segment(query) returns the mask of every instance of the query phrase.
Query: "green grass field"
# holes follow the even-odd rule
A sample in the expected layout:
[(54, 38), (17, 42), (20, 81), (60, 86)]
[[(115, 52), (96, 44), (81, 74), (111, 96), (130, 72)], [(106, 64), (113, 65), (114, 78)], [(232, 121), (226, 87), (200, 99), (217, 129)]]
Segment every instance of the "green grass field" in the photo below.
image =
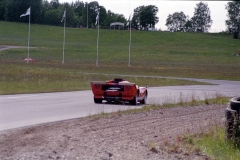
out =
[[(178, 33), (162, 32), (132, 31), (131, 54), (131, 67), (128, 67), (129, 53), (129, 31), (117, 30), (106, 30), (100, 29), (98, 67), (96, 67), (97, 47), (97, 29), (66, 28), (65, 62), (62, 66), (63, 31), (63, 27), (59, 27), (31, 24), (31, 33), (30, 46), (35, 48), (30, 48), (30, 57), (38, 62), (26, 64), (22, 59), (27, 57), (27, 48), (5, 50), (0, 52), (0, 85), (4, 86), (0, 94), (39, 92), (61, 91), (85, 89), (90, 89), (89, 80), (105, 80), (110, 77), (97, 76), (93, 77), (84, 73), (105, 73), (118, 74), (139, 75), (169, 76), (174, 77), (188, 77), (214, 79), (239, 80), (240, 57), (235, 55), (240, 49), (240, 41), (232, 38), (233, 36), (229, 34)], [(0, 45), (10, 45), (27, 46), (28, 42), (28, 24), (4, 22), (0, 21)], [(174, 83), (168, 79), (161, 80), (157, 79), (150, 80), (146, 80), (152, 86), (188, 84), (188, 81), (175, 81)], [(139, 78), (140, 85), (148, 85), (140, 82), (142, 82), (142, 78)], [(18, 91), (15, 90), (20, 87)]]

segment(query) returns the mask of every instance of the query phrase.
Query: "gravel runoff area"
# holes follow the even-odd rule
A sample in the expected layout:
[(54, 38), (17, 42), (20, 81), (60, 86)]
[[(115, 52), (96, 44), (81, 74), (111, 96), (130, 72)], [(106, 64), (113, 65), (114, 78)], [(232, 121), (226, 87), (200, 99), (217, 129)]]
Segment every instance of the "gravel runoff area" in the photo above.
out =
[(10, 130), (0, 132), (0, 159), (62, 159), (99, 160), (176, 160), (207, 160), (211, 158), (198, 151), (187, 151), (180, 148), (175, 151), (169, 150), (169, 146), (176, 146), (179, 138), (185, 135), (201, 133), (207, 130), (214, 125), (224, 125), (224, 110), (227, 105), (202, 105), (204, 106), (182, 107), (178, 107), (167, 109), (154, 110), (142, 113), (128, 114), (98, 118), (89, 117), (49, 123)]

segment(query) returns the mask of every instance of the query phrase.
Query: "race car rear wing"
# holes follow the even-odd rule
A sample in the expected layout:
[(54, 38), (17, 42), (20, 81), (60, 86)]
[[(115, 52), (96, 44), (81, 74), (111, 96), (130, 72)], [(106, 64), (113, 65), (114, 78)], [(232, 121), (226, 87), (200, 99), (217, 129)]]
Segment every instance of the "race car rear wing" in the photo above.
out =
[(128, 83), (124, 82), (114, 83), (109, 83), (101, 81), (92, 81), (89, 83), (96, 85), (96, 84), (103, 85), (120, 85), (129, 86), (133, 86), (136, 84), (134, 83)]

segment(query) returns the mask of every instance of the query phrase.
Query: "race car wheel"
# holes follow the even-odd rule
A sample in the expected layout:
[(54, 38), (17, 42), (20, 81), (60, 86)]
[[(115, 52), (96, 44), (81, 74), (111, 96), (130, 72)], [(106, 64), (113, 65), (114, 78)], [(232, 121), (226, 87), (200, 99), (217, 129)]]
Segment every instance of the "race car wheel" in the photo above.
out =
[(233, 110), (239, 111), (240, 109), (240, 97), (235, 97), (231, 99), (230, 102), (230, 108)]
[(225, 124), (226, 129), (225, 132), (226, 130), (225, 136), (226, 134), (226, 139), (234, 139), (235, 137), (236, 130), (238, 129), (237, 124), (238, 119), (237, 116), (238, 116), (236, 111), (231, 109), (229, 108), (231, 107), (227, 107), (225, 110), (226, 123)]
[(98, 104), (102, 103), (102, 99), (94, 98), (94, 102)]
[(108, 101), (106, 102), (110, 104), (111, 103), (113, 102), (109, 100), (105, 100)]
[(137, 99), (137, 95), (136, 94), (134, 98), (131, 102), (132, 105), (137, 105), (137, 101), (138, 103)]
[(146, 97), (145, 95), (141, 103), (144, 104), (146, 104)]

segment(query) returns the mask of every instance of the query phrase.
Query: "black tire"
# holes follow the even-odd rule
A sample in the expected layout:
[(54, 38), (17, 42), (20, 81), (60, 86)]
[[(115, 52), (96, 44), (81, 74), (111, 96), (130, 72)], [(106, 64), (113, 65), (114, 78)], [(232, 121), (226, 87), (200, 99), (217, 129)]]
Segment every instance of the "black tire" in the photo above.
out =
[(137, 105), (137, 96), (136, 94), (134, 98), (131, 102), (132, 105)]
[(148, 92), (146, 90), (145, 95), (142, 101), (141, 102), (142, 104), (146, 104), (146, 103)]
[(235, 97), (231, 99), (230, 102), (230, 108), (233, 110), (235, 110), (239, 112), (240, 110), (240, 97)]
[(108, 101), (107, 99), (107, 103), (110, 104), (113, 102), (109, 100)]
[(237, 124), (238, 120), (237, 116), (238, 117), (237, 111), (233, 110), (229, 107), (228, 106), (225, 110), (225, 114), (226, 120), (225, 125), (226, 129), (225, 131), (226, 139), (229, 140), (233, 140), (235, 139), (235, 135), (237, 128), (238, 130)]
[(147, 100), (146, 94), (141, 102), (142, 104), (146, 104), (146, 98)]
[(98, 104), (102, 103), (102, 99), (94, 98), (94, 102)]

